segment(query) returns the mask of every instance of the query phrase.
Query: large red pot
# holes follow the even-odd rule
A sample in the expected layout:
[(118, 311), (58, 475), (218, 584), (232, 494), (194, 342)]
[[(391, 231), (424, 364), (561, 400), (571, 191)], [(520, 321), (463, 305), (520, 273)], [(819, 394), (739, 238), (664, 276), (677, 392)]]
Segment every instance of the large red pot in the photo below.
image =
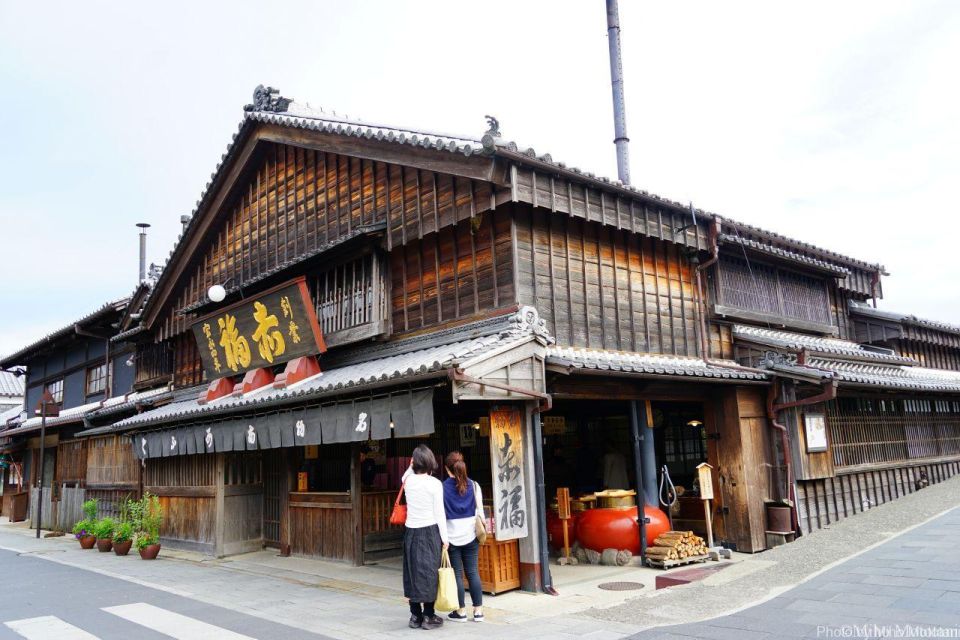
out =
[[(555, 550), (561, 550), (563, 546), (563, 522), (554, 510), (547, 512), (547, 523), (548, 543), (551, 548)], [(577, 522), (581, 512), (573, 512), (570, 519), (567, 522), (567, 536), (569, 545), (573, 546), (577, 538)]]
[[(636, 507), (621, 507), (619, 508), (599, 508), (587, 510), (580, 514), (577, 523), (577, 539), (583, 547), (601, 552), (605, 549), (613, 548), (619, 550), (626, 549), (639, 555), (640, 549)], [(647, 505), (644, 509), (645, 516), (651, 521), (646, 525), (647, 544), (652, 545), (656, 537), (670, 529), (668, 517), (661, 510)]]

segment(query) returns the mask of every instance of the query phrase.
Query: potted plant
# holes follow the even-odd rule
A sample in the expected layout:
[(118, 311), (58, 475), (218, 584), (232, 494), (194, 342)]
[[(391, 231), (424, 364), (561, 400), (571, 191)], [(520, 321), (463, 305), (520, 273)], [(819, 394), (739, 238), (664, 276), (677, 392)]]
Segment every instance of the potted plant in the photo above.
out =
[(82, 505), (82, 509), (84, 514), (84, 518), (75, 524), (72, 530), (73, 533), (83, 549), (92, 549), (96, 540), (94, 529), (97, 520), (98, 502), (95, 498), (85, 501)]
[(127, 521), (121, 521), (116, 527), (113, 534), (113, 550), (116, 555), (123, 556), (127, 555), (133, 543), (134, 530), (131, 522)]
[(72, 532), (80, 544), (82, 549), (92, 549), (97, 539), (93, 533), (93, 524), (86, 519), (84, 519), (77, 522), (73, 527)]
[(113, 544), (113, 537), (115, 526), (115, 522), (111, 517), (106, 517), (96, 522), (93, 528), (97, 547), (99, 552), (107, 552), (111, 551)]
[(162, 521), (162, 508), (159, 498), (147, 492), (141, 500), (137, 512), (140, 527), (135, 536), (135, 544), (140, 554), (142, 559), (151, 560), (156, 558), (160, 550), (159, 534)]

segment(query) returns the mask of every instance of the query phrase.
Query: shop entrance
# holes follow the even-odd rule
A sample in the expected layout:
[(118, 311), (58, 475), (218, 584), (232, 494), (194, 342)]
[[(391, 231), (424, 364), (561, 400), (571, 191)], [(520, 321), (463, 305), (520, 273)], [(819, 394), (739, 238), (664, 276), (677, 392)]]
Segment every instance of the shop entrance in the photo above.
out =
[[(636, 486), (633, 444), (628, 402), (590, 401), (558, 401), (550, 412), (543, 415), (544, 450), (544, 474), (548, 503), (556, 507), (556, 492), (559, 487), (569, 488), (574, 510), (598, 508), (601, 502), (594, 494), (607, 490), (635, 490)], [(654, 439), (657, 489), (664, 478), (662, 471), (665, 466), (680, 498), (669, 511), (674, 520), (673, 527), (705, 534), (705, 519), (697, 485), (697, 465), (707, 461), (711, 446), (705, 427), (706, 402), (658, 402), (650, 402), (651, 433)], [(645, 404), (641, 401), (640, 409), (645, 411)], [(657, 505), (666, 512), (668, 507)]]

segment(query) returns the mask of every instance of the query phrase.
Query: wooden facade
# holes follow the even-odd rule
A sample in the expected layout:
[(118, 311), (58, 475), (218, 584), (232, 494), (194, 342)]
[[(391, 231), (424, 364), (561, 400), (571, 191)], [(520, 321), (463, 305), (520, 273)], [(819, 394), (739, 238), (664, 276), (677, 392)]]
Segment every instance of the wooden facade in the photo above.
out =
[[(467, 150), (450, 143), (418, 137), (414, 144), (382, 131), (366, 134), (259, 115), (248, 118), (209, 186), (143, 311), (143, 331), (138, 335), (136, 383), (140, 389), (170, 382), (181, 389), (205, 382), (190, 324), (213, 309), (205, 292), (216, 283), (227, 288), (227, 304), (298, 276), (305, 277), (328, 349), (320, 363), (356, 362), (374, 342), (385, 351), (404, 338), (439, 341), (459, 328), (533, 306), (558, 346), (702, 360), (741, 360), (756, 366), (763, 351), (737, 343), (733, 324), (780, 328), (814, 336), (855, 339), (858, 330), (849, 306), (881, 295), (882, 268), (704, 213), (555, 164), (547, 157), (506, 145)], [(718, 538), (743, 551), (765, 548), (764, 501), (785, 497), (786, 461), (800, 482), (821, 482), (855, 468), (869, 447), (859, 429), (863, 414), (841, 417), (828, 408), (831, 429), (839, 428), (830, 452), (781, 451), (766, 409), (766, 386), (747, 387), (718, 375), (712, 380), (622, 380), (637, 372), (617, 372), (604, 377), (548, 369), (543, 345), (528, 346), (472, 372), (456, 371), (444, 385), (470, 402), (517, 401), (544, 407), (547, 394), (600, 410), (613, 400), (690, 404), (703, 407), (704, 456), (716, 469)], [(358, 449), (336, 449), (338, 476), (346, 485), (311, 491), (297, 490), (304, 451), (290, 450), (150, 458), (142, 475), (142, 487), (160, 496), (168, 512), (163, 538), (222, 555), (269, 545), (297, 555), (360, 563), (366, 554), (395, 549), (399, 532), (387, 522), (392, 491), (360, 487)], [(954, 431), (938, 418), (923, 444), (949, 457)], [(803, 447), (800, 409), (780, 413), (790, 423), (792, 447)], [(951, 364), (938, 345), (924, 342), (918, 361)], [(703, 300), (697, 286), (697, 265), (718, 258), (704, 273)], [(897, 349), (907, 350), (917, 338), (900, 335)], [(797, 397), (814, 394), (811, 385), (796, 384)], [(518, 385), (538, 391), (532, 396), (515, 392)], [(429, 438), (451, 447), (446, 434)], [(456, 434), (462, 424), (442, 425)], [(483, 375), (487, 385), (468, 379)]]
[(515, 217), (515, 232), (519, 301), (539, 309), (551, 332), (561, 344), (583, 347), (691, 356), (698, 355), (696, 332), (696, 305), (691, 267), (679, 245), (659, 241), (588, 221), (560, 217), (542, 210), (521, 210)]

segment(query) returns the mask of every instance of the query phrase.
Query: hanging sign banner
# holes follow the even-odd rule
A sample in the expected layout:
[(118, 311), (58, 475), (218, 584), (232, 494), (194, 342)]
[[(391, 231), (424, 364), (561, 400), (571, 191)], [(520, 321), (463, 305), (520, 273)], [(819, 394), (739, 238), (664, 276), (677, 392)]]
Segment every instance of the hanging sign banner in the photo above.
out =
[(263, 367), (271, 367), (299, 357), (323, 353), (326, 348), (305, 280), (301, 277), (246, 299), (208, 315), (194, 323), (191, 327), (196, 340), (205, 372), (209, 381)]
[(492, 410), (490, 417), (490, 443), (496, 528), (495, 536), (498, 541), (502, 541), (526, 537), (528, 533), (527, 520), (527, 504), (523, 470), (523, 450), (522, 427), (520, 410), (515, 407), (502, 407)]

